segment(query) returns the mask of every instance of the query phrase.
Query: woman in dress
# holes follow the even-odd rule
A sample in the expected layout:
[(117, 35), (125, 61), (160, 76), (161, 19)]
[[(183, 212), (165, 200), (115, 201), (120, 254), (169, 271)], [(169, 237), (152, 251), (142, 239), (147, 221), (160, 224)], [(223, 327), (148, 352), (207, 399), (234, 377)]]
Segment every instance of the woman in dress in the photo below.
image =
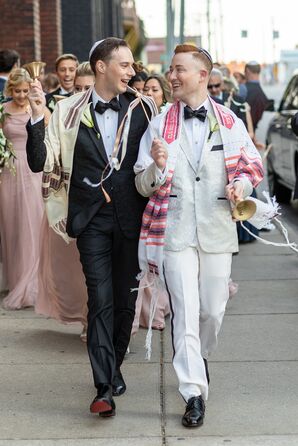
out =
[(2, 129), (5, 136), (12, 143), (16, 158), (14, 163), (16, 171), (15, 175), (6, 167), (2, 167), (0, 190), (0, 232), (3, 268), (3, 272), (9, 292), (3, 302), (4, 308), (13, 310), (35, 305), (38, 295), (39, 239), (42, 219), (44, 214), (44, 207), (41, 195), (41, 175), (32, 173), (27, 164), (26, 146), (27, 136), (26, 125), (31, 116), (31, 112), (28, 99), (30, 77), (26, 70), (19, 68), (12, 71), (6, 83), (5, 95), (13, 99), (4, 104), (4, 110), (7, 114)]
[[(162, 112), (171, 100), (171, 92), (169, 84), (164, 77), (156, 74), (150, 76), (145, 80), (143, 92), (144, 94), (153, 98), (159, 111)], [(146, 287), (146, 278), (141, 280), (136, 303), (136, 310), (132, 330), (132, 334), (135, 334), (138, 330), (139, 326), (147, 328), (149, 319), (152, 291), (150, 287)], [(165, 326), (165, 318), (170, 312), (169, 300), (168, 295), (165, 291), (159, 293), (157, 306), (152, 325), (152, 328), (162, 330)]]
[[(42, 225), (41, 252), (39, 280), (40, 295), (35, 307), (35, 311), (40, 314), (53, 318), (63, 323), (81, 323), (83, 326), (83, 330), (80, 336), (82, 341), (86, 342), (87, 312), (87, 291), (77, 248), (75, 243), (66, 244), (64, 240), (51, 229), (48, 224), (47, 218), (45, 217)], [(83, 62), (78, 66), (74, 82), (75, 93), (83, 92), (94, 85), (94, 75), (91, 69), (89, 62)]]

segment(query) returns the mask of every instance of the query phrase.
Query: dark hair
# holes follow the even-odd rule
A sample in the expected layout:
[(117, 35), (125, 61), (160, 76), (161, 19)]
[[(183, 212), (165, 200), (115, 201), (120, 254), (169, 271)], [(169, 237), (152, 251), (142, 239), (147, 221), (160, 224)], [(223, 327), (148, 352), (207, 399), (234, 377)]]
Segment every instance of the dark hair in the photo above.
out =
[(170, 102), (172, 102), (171, 94), (171, 90), (169, 84), (166, 79), (162, 76), (158, 74), (152, 74), (154, 75), (149, 75), (146, 80), (145, 83), (144, 88), (148, 82), (149, 81), (152, 79), (154, 79), (158, 81), (163, 92), (163, 103)]
[(256, 74), (260, 74), (261, 70), (261, 65), (256, 62), (250, 62), (245, 65), (245, 71), (248, 70), (252, 73)]
[(9, 73), (17, 62), (19, 61), (20, 57), (19, 53), (17, 51), (9, 49), (3, 49), (5, 50), (0, 50), (0, 72), (2, 72)]
[(204, 64), (210, 75), (210, 73), (213, 67), (213, 62), (211, 56), (208, 51), (202, 48), (196, 47), (195, 45), (189, 44), (179, 44), (181, 45), (177, 45), (174, 51), (174, 55), (175, 54), (191, 52), (192, 53), (194, 58), (201, 60)]
[(142, 81), (146, 81), (148, 77), (148, 74), (144, 71), (140, 71), (142, 72), (137, 72), (135, 76), (132, 77), (128, 84), (129, 86), (133, 87), (133, 84), (136, 82)]
[(92, 70), (96, 76), (96, 64), (98, 60), (101, 60), (105, 62), (109, 61), (111, 59), (113, 51), (118, 49), (121, 46), (129, 48), (127, 42), (123, 39), (112, 37), (108, 37), (101, 42), (97, 46), (93, 51), (90, 57), (90, 63)]
[(63, 54), (57, 58), (55, 62), (55, 68), (57, 73), (58, 67), (60, 63), (61, 62), (65, 60), (72, 60), (76, 62), (76, 66), (78, 67), (79, 63), (78, 59), (74, 54), (68, 53), (67, 54)]

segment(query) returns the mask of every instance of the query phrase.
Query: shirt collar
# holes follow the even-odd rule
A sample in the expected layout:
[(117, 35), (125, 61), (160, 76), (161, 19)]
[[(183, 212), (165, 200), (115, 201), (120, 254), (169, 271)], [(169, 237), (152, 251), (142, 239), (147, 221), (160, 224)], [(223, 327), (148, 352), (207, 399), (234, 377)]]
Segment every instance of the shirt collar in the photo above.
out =
[[(203, 105), (208, 112), (210, 109), (210, 103), (208, 97), (207, 97), (205, 101), (202, 103), (195, 109), (193, 110), (197, 110), (200, 109)], [(182, 101), (181, 100), (181, 104), (184, 108), (187, 104)]]
[(61, 95), (65, 95), (71, 93), (70, 91), (66, 91), (63, 87), (60, 87), (60, 93)]
[[(110, 102), (105, 100), (96, 92), (95, 88), (93, 88), (92, 95), (92, 101), (94, 106), (96, 105), (98, 101), (100, 101), (104, 103)], [(119, 101), (119, 95), (116, 96)]]

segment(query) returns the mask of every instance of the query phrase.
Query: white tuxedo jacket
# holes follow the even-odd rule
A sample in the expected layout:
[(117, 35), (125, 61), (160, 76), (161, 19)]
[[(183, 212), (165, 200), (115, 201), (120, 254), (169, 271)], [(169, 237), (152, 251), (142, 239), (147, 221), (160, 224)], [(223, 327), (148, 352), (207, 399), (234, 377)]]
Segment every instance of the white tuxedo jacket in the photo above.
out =
[[(225, 166), (223, 144), (239, 144), (240, 140), (249, 137), (241, 121), (237, 119), (232, 131), (220, 125), (220, 131), (215, 131), (209, 140), (209, 128), (207, 132), (199, 164), (196, 162), (183, 125), (180, 139), (168, 145), (164, 142), (167, 146), (170, 160), (173, 151), (177, 157), (173, 178), (168, 210), (165, 246), (167, 250), (179, 251), (191, 246), (199, 245), (205, 252), (216, 253), (238, 252), (238, 242), (236, 224), (232, 220), (230, 203), (225, 199), (225, 186), (229, 183)], [(135, 166), (136, 178), (136, 186), (140, 194), (148, 197), (164, 183), (166, 175), (162, 175), (149, 155), (152, 141), (152, 135), (149, 127), (141, 141), (139, 157)], [(244, 187), (244, 196), (250, 195), (252, 191), (252, 185), (247, 177), (241, 177)], [(163, 117), (158, 115), (152, 122), (155, 131), (160, 134)]]

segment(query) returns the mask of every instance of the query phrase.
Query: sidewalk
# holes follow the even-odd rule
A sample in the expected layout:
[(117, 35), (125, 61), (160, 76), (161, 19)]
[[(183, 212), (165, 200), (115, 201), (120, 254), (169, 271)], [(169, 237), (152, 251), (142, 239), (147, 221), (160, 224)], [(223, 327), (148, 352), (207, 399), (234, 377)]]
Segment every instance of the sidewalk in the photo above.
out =
[[(164, 333), (154, 332), (153, 356), (151, 362), (146, 362), (144, 346), (145, 331), (141, 330), (131, 342), (131, 352), (122, 367), (128, 388), (127, 393), (117, 399), (117, 417), (105, 419), (89, 414), (88, 407), (94, 396), (91, 373), (85, 346), (79, 339), (80, 327), (62, 325), (34, 314), (32, 310), (10, 312), (0, 309), (0, 371), (1, 381), (0, 404), (0, 446), (163, 446), (217, 446), (222, 445), (245, 446), (297, 446), (298, 442), (298, 264), (298, 255), (287, 249), (270, 247), (256, 242), (241, 246), (240, 255), (234, 257), (233, 280), (239, 283), (239, 292), (228, 304), (217, 352), (209, 361), (211, 385), (204, 426), (198, 429), (186, 429), (180, 424), (185, 405), (178, 394), (176, 380), (171, 364), (171, 348), (169, 323)], [(261, 234), (266, 238), (281, 242), (279, 231)], [(290, 231), (290, 239), (297, 241), (298, 235)]]

